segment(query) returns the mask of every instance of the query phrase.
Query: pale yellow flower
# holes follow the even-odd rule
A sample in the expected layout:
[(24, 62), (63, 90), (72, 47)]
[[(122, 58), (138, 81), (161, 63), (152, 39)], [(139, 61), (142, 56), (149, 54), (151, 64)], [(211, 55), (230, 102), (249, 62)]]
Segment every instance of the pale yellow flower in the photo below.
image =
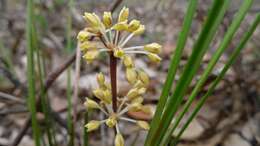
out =
[(87, 132), (88, 132), (98, 129), (101, 123), (100, 121), (93, 120), (91, 121), (84, 126), (87, 128)]
[(123, 7), (120, 12), (118, 18), (118, 22), (120, 22), (127, 21), (129, 14), (129, 8)]

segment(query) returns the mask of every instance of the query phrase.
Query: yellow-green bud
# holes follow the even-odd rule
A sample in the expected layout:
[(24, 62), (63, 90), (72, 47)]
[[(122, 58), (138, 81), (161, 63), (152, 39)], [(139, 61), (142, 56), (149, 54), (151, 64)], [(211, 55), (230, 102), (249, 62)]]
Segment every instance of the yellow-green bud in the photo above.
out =
[(148, 73), (143, 72), (145, 71), (139, 70), (138, 73), (138, 79), (142, 81), (146, 86), (149, 84), (150, 80), (148, 75), (146, 74)]
[(142, 104), (138, 103), (131, 103), (130, 107), (130, 111), (135, 111), (133, 112), (140, 111), (142, 107)]
[(138, 94), (144, 94), (146, 92), (146, 88), (142, 87), (143, 88), (138, 89)]
[(104, 91), (98, 88), (98, 89), (93, 90), (93, 93), (98, 99), (103, 100), (105, 95), (104, 96)]
[(83, 18), (84, 16), (84, 19), (88, 22), (91, 27), (96, 27), (100, 26), (100, 20), (96, 14), (95, 13), (91, 13), (85, 12)]
[(133, 104), (135, 103), (142, 104), (144, 99), (142, 98), (144, 97), (139, 96), (135, 98), (130, 102)]
[(135, 98), (139, 96), (139, 92), (137, 91), (140, 91), (136, 88), (134, 88), (130, 90), (127, 94), (128, 95), (126, 95), (129, 100), (133, 100)]
[(119, 133), (117, 133), (115, 139), (115, 146), (124, 146), (124, 140), (123, 136)]
[(137, 80), (137, 74), (134, 68), (127, 68), (126, 71), (126, 77), (128, 81), (130, 84), (134, 84)]
[(98, 121), (93, 120), (91, 121), (84, 126), (87, 128), (87, 132), (88, 132), (98, 129), (101, 123), (102, 122)]
[(97, 47), (96, 43), (91, 42), (87, 41), (82, 42), (84, 43), (80, 43), (79, 48), (80, 46), (81, 51), (86, 51), (90, 49), (96, 49)]
[(99, 85), (100, 86), (104, 86), (105, 82), (105, 77), (101, 71), (97, 76), (97, 81)]
[(87, 52), (86, 52), (84, 56), (83, 55), (84, 60), (85, 58), (87, 62), (90, 63), (99, 55), (99, 51), (95, 50), (91, 50)]
[(97, 104), (95, 101), (88, 98), (86, 98), (86, 102), (85, 100), (84, 105), (87, 107), (85, 108), (91, 109), (95, 109), (99, 108), (98, 102)]
[(140, 21), (134, 19), (134, 20), (131, 21), (128, 26), (128, 30), (129, 32), (133, 32), (137, 30), (140, 26)]
[(133, 61), (131, 57), (127, 55), (126, 54), (123, 58), (123, 62), (126, 67), (129, 68), (133, 68), (134, 66), (134, 65)]
[(134, 88), (140, 88), (145, 87), (145, 84), (140, 80), (136, 80), (138, 81), (134, 84)]
[(123, 57), (125, 53), (124, 52), (122, 49), (115, 49), (114, 54), (115, 57), (119, 58)]
[(112, 26), (112, 16), (111, 12), (104, 12), (103, 17), (103, 21), (106, 28), (108, 28)]
[(153, 53), (149, 53), (148, 55), (147, 53), (148, 58), (152, 61), (157, 63), (161, 61), (161, 59), (158, 55)]
[(138, 29), (133, 32), (135, 36), (136, 35), (139, 35), (143, 33), (144, 33), (145, 29), (145, 26), (144, 25), (140, 25)]
[(112, 28), (113, 29), (118, 31), (127, 30), (128, 27), (127, 22), (128, 21), (121, 21), (123, 22), (119, 22), (115, 24)]
[(120, 22), (127, 21), (129, 14), (129, 9), (125, 7), (123, 7), (120, 12), (118, 18), (118, 22)]
[(111, 128), (115, 126), (117, 123), (116, 117), (114, 116), (109, 117), (106, 121), (106, 125)]
[(100, 89), (99, 87), (97, 90), (96, 88), (93, 92), (94, 95), (101, 100), (108, 104), (110, 104), (112, 102), (111, 99), (111, 95), (110, 91), (106, 90), (105, 91)]
[(111, 91), (109, 90), (104, 90), (103, 94), (104, 92), (104, 99), (103, 99), (105, 102), (110, 104), (112, 102), (112, 98), (111, 100), (112, 96)]
[(149, 52), (157, 54), (161, 52), (161, 48), (162, 46), (157, 43), (152, 43), (144, 46), (144, 50), (148, 51)]
[(147, 105), (143, 105), (145, 106), (142, 106), (141, 111), (142, 111), (147, 114), (152, 115), (152, 110), (151, 106)]
[(145, 130), (149, 130), (150, 128), (149, 124), (147, 123), (149, 122), (143, 121), (137, 121), (137, 125), (140, 127)]
[(79, 32), (77, 36), (77, 39), (81, 42), (83, 42), (89, 39), (90, 37), (90, 33), (84, 30), (83, 30)]

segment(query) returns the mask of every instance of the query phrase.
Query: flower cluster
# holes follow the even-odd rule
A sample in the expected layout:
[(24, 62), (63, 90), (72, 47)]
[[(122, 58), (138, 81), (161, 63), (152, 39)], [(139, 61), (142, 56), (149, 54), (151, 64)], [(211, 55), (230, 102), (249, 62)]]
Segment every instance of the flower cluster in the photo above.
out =
[[(79, 42), (79, 46), (84, 53), (84, 58), (90, 63), (96, 58), (97, 58), (100, 52), (105, 52), (112, 53), (115, 57), (124, 59), (127, 55), (127, 61), (130, 57), (129, 54), (145, 54), (151, 61), (156, 62), (160, 62), (161, 58), (157, 55), (160, 53), (161, 46), (157, 43), (153, 43), (142, 46), (138, 46), (126, 47), (127, 42), (134, 36), (142, 34), (145, 30), (145, 26), (141, 24), (139, 20), (133, 19), (128, 23), (129, 8), (124, 7), (120, 12), (117, 23), (113, 24), (113, 21), (111, 12), (104, 12), (103, 19), (102, 21), (95, 13), (85, 13), (83, 17), (89, 25), (85, 29), (79, 32), (77, 38)], [(99, 39), (95, 41), (88, 41), (93, 37)]]
[(131, 46), (133, 47), (126, 46), (128, 41), (133, 37), (142, 34), (145, 30), (145, 26), (141, 24), (138, 20), (134, 19), (129, 22), (128, 23), (129, 9), (124, 6), (120, 12), (116, 22), (114, 25), (111, 12), (104, 12), (102, 21), (95, 13), (85, 13), (83, 17), (86, 21), (88, 25), (86, 28), (78, 33), (78, 37), (79, 46), (84, 55), (83, 58), (90, 64), (101, 52), (105, 52), (122, 61), (126, 69), (126, 79), (132, 87), (124, 97), (116, 97), (116, 104), (118, 107), (116, 111), (113, 110), (112, 105), (112, 93), (111, 84), (106, 81), (105, 76), (101, 73), (97, 74), (97, 79), (98, 87), (92, 91), (97, 100), (86, 98), (84, 105), (89, 109), (98, 109), (106, 115), (107, 119), (98, 121), (99, 120), (93, 120), (86, 124), (85, 126), (88, 132), (98, 129), (101, 124), (106, 124), (108, 127), (115, 128), (117, 133), (115, 139), (115, 146), (124, 146), (124, 140), (118, 125), (119, 121), (125, 121), (134, 123), (141, 128), (145, 130), (149, 130), (149, 125), (146, 121), (134, 120), (123, 115), (130, 111), (141, 111), (147, 114), (151, 114), (151, 109), (148, 105), (143, 105), (143, 96), (145, 93), (150, 81), (149, 76), (142, 70), (136, 69), (131, 54), (144, 54), (153, 62), (160, 62), (161, 58), (157, 55), (161, 52), (161, 45), (154, 43), (141, 46)]

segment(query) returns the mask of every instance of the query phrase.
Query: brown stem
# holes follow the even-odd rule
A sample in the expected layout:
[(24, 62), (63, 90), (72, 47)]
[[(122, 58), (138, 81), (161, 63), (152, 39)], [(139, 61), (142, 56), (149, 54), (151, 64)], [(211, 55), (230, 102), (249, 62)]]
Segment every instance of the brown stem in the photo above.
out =
[(113, 111), (116, 112), (117, 110), (117, 58), (115, 57), (114, 56), (112, 52), (110, 55), (110, 73), (111, 81), (112, 97), (112, 103)]

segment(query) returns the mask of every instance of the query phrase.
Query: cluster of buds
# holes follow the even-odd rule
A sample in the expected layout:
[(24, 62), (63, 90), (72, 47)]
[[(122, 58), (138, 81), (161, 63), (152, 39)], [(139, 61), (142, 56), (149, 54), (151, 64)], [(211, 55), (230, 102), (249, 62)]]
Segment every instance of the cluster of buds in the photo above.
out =
[(116, 105), (118, 105), (116, 111), (113, 109), (111, 84), (107, 83), (105, 77), (102, 73), (97, 74), (97, 78), (98, 88), (94, 89), (93, 93), (97, 100), (87, 98), (84, 104), (87, 109), (97, 109), (104, 113), (107, 118), (103, 120), (92, 120), (88, 123), (85, 126), (88, 132), (98, 129), (102, 123), (111, 128), (116, 128), (115, 146), (124, 146), (124, 139), (119, 128), (119, 121), (125, 121), (133, 123), (145, 130), (149, 130), (149, 124), (145, 121), (137, 120), (126, 117), (125, 114), (130, 111), (136, 112), (140, 111), (150, 115), (151, 113), (151, 109), (148, 105), (143, 105), (143, 96), (145, 93), (149, 84), (149, 76), (142, 70), (136, 69), (131, 54), (144, 54), (153, 62), (160, 62), (161, 58), (157, 55), (161, 52), (161, 45), (155, 43), (139, 46), (126, 47), (128, 41), (134, 36), (142, 34), (146, 27), (140, 23), (140, 21), (134, 19), (128, 22), (129, 9), (124, 6), (120, 12), (116, 23), (114, 25), (111, 12), (104, 12), (102, 21), (95, 13), (85, 13), (83, 17), (89, 25), (85, 29), (79, 32), (78, 37), (79, 46), (84, 55), (82, 56), (89, 64), (102, 52), (106, 52), (116, 58), (121, 59), (126, 69), (126, 79), (132, 87), (124, 97), (116, 97)]
[[(124, 58), (130, 54), (145, 54), (151, 61), (156, 62), (160, 62), (161, 58), (157, 55), (160, 53), (161, 47), (159, 44), (155, 43), (148, 44), (143, 46), (138, 46), (126, 47), (127, 42), (134, 36), (142, 34), (145, 30), (145, 26), (141, 24), (139, 20), (133, 19), (128, 23), (129, 8), (124, 7), (120, 12), (117, 23), (113, 24), (113, 21), (111, 12), (104, 12), (103, 19), (102, 21), (95, 13), (85, 13), (83, 17), (86, 21), (88, 23), (88, 27), (78, 33), (77, 39), (78, 39), (80, 48), (84, 53), (84, 57), (88, 63), (92, 62), (96, 58), (97, 58), (100, 52), (107, 52), (112, 54), (118, 58)], [(92, 37), (97, 39), (89, 41)], [(128, 59), (129, 61), (129, 56)]]

